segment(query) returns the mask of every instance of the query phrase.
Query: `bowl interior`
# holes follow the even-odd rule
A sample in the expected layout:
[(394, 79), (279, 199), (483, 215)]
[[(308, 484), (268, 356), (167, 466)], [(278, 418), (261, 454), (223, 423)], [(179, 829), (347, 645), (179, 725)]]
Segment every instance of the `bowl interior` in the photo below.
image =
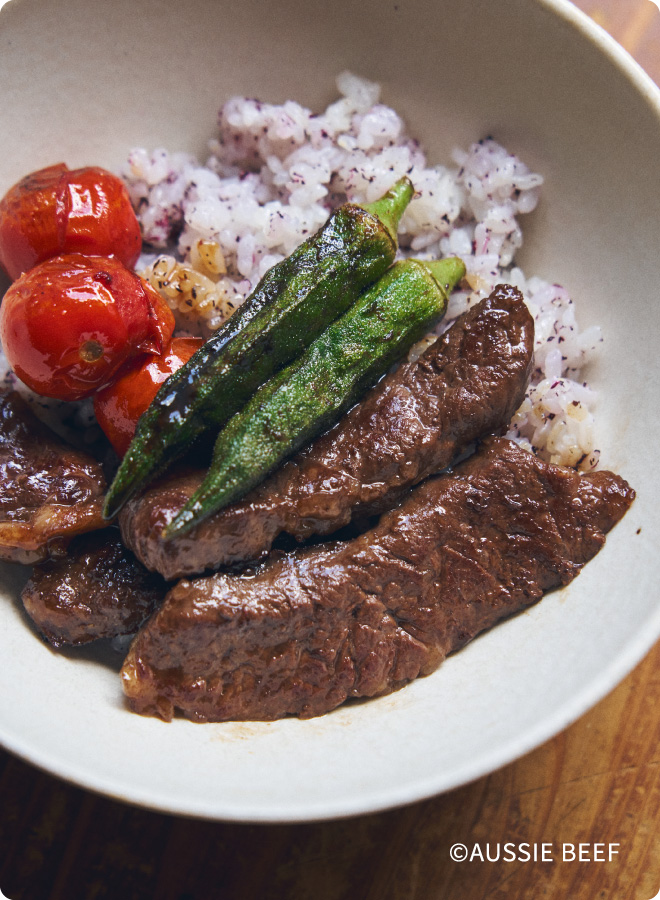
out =
[(119, 1), (94, 5), (82, 0), (12, 0), (0, 12), (0, 88), (4, 99), (0, 132), (0, 193), (29, 171), (58, 161), (119, 167), (132, 146), (189, 150), (204, 158), (220, 103), (234, 93), (279, 103), (290, 97), (320, 111), (335, 96), (334, 79), (344, 68), (382, 83), (382, 100), (402, 113), (432, 162), (449, 162), (452, 149), (491, 135), (546, 177), (542, 203), (524, 225), (526, 243), (519, 260), (527, 272), (564, 284), (576, 300), (581, 324), (600, 323), (605, 335), (604, 352), (588, 378), (600, 390), (599, 435), (602, 464), (627, 477), (639, 494), (630, 513), (608, 538), (607, 546), (568, 589), (553, 593), (535, 607), (480, 638), (432, 674), (389, 698), (348, 705), (318, 720), (197, 726), (179, 720), (169, 725), (128, 714), (122, 703), (116, 660), (99, 650), (56, 654), (38, 640), (22, 613), (18, 596), (24, 571), (5, 565), (0, 572), (0, 653), (3, 657), (0, 738), (6, 746), (63, 777), (133, 802), (192, 815), (268, 821), (318, 818), (375, 810), (451, 788), (511, 760), (561, 729), (614, 686), (660, 635), (654, 538), (658, 531), (658, 477), (650, 463), (650, 448), (658, 444), (658, 359), (660, 259), (655, 225), (660, 219), (660, 107), (657, 91), (620, 49), (564, 0), (514, 0), (502, 5), (473, 0), (408, 0), (404, 3), (286, 0), (274, 6), (258, 0)]

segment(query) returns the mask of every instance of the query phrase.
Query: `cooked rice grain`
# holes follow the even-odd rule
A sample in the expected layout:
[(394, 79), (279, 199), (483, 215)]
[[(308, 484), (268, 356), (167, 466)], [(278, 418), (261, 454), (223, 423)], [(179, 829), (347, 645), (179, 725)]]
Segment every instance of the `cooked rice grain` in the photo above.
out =
[[(599, 452), (594, 446), (595, 394), (583, 382), (581, 374), (603, 340), (595, 326), (581, 333), (576, 323), (573, 302), (563, 287), (527, 277), (515, 264), (515, 256), (524, 239), (519, 219), (537, 205), (543, 178), (489, 137), (453, 154), (454, 167), (427, 164), (426, 156), (397, 113), (381, 103), (378, 85), (344, 72), (336, 79), (340, 98), (319, 115), (290, 100), (280, 105), (233, 97), (219, 110), (219, 136), (209, 144), (211, 155), (203, 166), (187, 154), (138, 149), (131, 151), (124, 174), (148, 245), (167, 254), (144, 260), (147, 276), (176, 312), (181, 327), (207, 335), (229, 316), (265, 273), (325, 222), (331, 209), (348, 199), (361, 204), (374, 201), (405, 173), (411, 177), (417, 193), (402, 218), (399, 233), (401, 254), (432, 258), (456, 254), (465, 260), (468, 275), (453, 297), (443, 327), (502, 282), (515, 283), (522, 291), (536, 321), (535, 368), (528, 396), (512, 423), (510, 435), (548, 460), (589, 470), (597, 464)], [(430, 338), (414, 348), (418, 353)]]

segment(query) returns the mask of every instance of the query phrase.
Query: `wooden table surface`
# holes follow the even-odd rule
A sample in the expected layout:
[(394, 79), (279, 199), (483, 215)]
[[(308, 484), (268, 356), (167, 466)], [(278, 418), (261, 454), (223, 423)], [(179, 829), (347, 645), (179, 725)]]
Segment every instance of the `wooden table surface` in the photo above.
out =
[[(506, 900), (521, 898), (560, 900), (652, 900), (660, 888), (660, 644), (614, 692), (569, 729), (527, 756), (491, 775), (451, 793), (393, 811), (343, 821), (285, 826), (253, 826), (182, 819), (133, 808), (92, 794), (59, 781), (0, 750), (0, 895), (13, 900), (256, 900)], [(660, 84), (660, 12), (651, 0), (579, 0), (576, 4), (607, 29)], [(507, 842), (550, 846), (551, 861), (451, 861), (450, 848), (456, 843), (490, 849)], [(590, 861), (563, 859), (563, 844), (581, 844)], [(608, 856), (610, 843), (616, 852), (611, 861), (594, 861), (594, 856)]]

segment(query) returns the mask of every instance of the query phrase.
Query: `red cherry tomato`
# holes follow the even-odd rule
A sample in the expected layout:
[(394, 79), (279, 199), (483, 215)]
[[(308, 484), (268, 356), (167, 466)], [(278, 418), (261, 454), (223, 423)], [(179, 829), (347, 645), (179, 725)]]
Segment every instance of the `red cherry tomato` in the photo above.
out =
[(24, 274), (9, 287), (0, 306), (0, 340), (11, 366), (22, 381), (39, 394), (66, 400), (74, 400), (88, 396), (108, 382), (127, 360), (140, 353), (160, 354), (171, 338), (174, 327), (174, 315), (157, 292), (144, 280), (111, 257), (70, 254), (45, 261)]
[(125, 186), (118, 177), (97, 166), (71, 170), (63, 163), (32, 173), (13, 186), (0, 202), (0, 264), (12, 280), (41, 261), (65, 253), (77, 252), (93, 255), (114, 255), (130, 269), (135, 265), (141, 249), (141, 232)]
[(160, 357), (141, 357), (128, 364), (113, 382), (100, 390), (94, 397), (94, 409), (99, 423), (118, 455), (124, 455), (133, 437), (138, 420), (148, 407), (162, 384), (174, 372), (187, 362), (203, 343), (202, 338), (190, 337), (175, 338)]

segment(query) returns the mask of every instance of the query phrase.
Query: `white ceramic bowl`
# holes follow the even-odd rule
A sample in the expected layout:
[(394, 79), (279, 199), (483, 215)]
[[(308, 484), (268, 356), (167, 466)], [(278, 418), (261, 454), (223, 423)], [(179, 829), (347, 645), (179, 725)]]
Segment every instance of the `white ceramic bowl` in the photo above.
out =
[(565, 0), (401, 0), (397, 3), (299, 0), (190, 0), (184, 3), (165, 0), (11, 0), (0, 13), (0, 194), (28, 171), (57, 161), (118, 167), (132, 145), (204, 152), (221, 101), (238, 93), (278, 102), (291, 97), (319, 110), (332, 98), (336, 73), (347, 68), (383, 84), (383, 100), (402, 112), (434, 162), (448, 161), (451, 149), (490, 134), (547, 178), (541, 206), (527, 225), (523, 262), (526, 271), (564, 283), (576, 299), (582, 324), (601, 323), (607, 340), (601, 363), (589, 374), (602, 396), (598, 417), (602, 464), (626, 476), (639, 493), (632, 510), (608, 538), (606, 547), (569, 588), (549, 595), (539, 605), (482, 636), (430, 676), (387, 698), (343, 707), (319, 720), (199, 726), (180, 720), (167, 725), (126, 711), (116, 673), (119, 664), (92, 650), (57, 654), (38, 640), (22, 614), (18, 595), (24, 572), (4, 566), (0, 610), (0, 738), (6, 747), (53, 773), (109, 795), (162, 810), (215, 818), (261, 821), (307, 820), (377, 810), (445, 791), (499, 767), (560, 731), (615, 686), (660, 636), (658, 539), (660, 494), (653, 453), (660, 443), (657, 409), (660, 290), (660, 98), (653, 84), (618, 46)]

